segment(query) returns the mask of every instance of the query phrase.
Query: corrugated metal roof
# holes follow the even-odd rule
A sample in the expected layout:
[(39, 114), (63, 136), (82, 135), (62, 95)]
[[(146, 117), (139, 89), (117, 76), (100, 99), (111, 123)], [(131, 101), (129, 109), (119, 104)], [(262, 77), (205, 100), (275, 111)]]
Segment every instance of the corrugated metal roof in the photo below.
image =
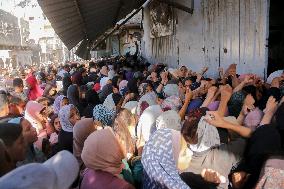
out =
[[(37, 0), (42, 9), (45, 15), (46, 15), (55, 31), (61, 39), (68, 49), (71, 49), (83, 40), (93, 41), (101, 35), (108, 29), (114, 26), (119, 20), (123, 18), (127, 15), (134, 9), (139, 8), (146, 0), (81, 0)], [(90, 42), (87, 44), (91, 44)]]

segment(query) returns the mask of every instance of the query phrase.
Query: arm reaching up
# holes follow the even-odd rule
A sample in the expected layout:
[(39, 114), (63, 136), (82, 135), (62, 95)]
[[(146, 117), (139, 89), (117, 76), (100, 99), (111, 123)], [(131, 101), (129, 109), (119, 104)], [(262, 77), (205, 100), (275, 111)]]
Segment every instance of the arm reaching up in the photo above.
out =
[(215, 111), (208, 111), (207, 113), (207, 117), (205, 120), (210, 124), (216, 127), (227, 129), (237, 133), (241, 136), (247, 138), (248, 138), (251, 136), (252, 132), (253, 131), (249, 128), (239, 125), (233, 124), (224, 120), (222, 116), (217, 112)]

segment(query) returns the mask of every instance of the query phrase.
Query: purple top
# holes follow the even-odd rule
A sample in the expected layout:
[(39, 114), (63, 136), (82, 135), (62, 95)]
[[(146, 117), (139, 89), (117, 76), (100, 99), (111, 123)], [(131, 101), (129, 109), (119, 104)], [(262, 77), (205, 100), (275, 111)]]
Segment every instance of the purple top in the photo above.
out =
[(115, 176), (110, 173), (102, 171), (97, 170), (97, 171), (90, 169), (87, 168), (84, 173), (83, 179), (81, 185), (80, 189), (103, 189), (101, 188), (108, 189), (114, 189), (112, 188), (121, 189), (135, 189), (132, 185), (126, 182), (126, 181)]

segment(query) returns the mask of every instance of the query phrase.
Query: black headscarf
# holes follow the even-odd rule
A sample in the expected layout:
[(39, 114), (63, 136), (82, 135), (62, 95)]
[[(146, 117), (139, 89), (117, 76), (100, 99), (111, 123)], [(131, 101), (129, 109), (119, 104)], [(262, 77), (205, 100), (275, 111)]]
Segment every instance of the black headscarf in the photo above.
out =
[(72, 104), (78, 108), (79, 102), (79, 91), (77, 85), (71, 85), (68, 87), (67, 94), (67, 98), (69, 99), (69, 103)]
[(102, 90), (99, 95), (100, 101), (103, 102), (104, 102), (104, 101), (107, 97), (107, 96), (113, 92), (113, 88), (112, 84), (109, 84), (105, 85), (102, 89)]
[(96, 105), (101, 104), (99, 97), (99, 96), (94, 90), (90, 89), (86, 92), (86, 100), (88, 104), (86, 108), (84, 110), (82, 115), (87, 118), (92, 118), (93, 116), (93, 110)]
[(138, 89), (137, 83), (138, 83), (137, 79), (133, 79), (129, 81), (127, 85), (127, 89), (128, 88), (130, 93), (132, 93), (139, 94)]
[(72, 85), (72, 82), (70, 77), (69, 74), (65, 74), (63, 78), (63, 83), (62, 81), (63, 89), (63, 93), (66, 97), (67, 95), (67, 91), (69, 86)]

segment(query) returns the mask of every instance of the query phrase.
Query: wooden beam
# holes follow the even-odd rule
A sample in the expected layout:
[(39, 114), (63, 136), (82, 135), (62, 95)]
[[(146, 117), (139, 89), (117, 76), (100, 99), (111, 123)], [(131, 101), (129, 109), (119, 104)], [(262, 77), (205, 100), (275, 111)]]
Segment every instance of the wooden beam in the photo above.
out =
[(179, 3), (175, 2), (171, 0), (157, 0), (161, 3), (163, 3), (168, 4), (168, 5), (181, 10), (187, 12), (191, 14), (193, 14), (193, 9), (194, 11), (193, 7), (193, 4), (194, 0), (191, 0), (192, 4), (192, 7), (190, 8), (183, 5)]

